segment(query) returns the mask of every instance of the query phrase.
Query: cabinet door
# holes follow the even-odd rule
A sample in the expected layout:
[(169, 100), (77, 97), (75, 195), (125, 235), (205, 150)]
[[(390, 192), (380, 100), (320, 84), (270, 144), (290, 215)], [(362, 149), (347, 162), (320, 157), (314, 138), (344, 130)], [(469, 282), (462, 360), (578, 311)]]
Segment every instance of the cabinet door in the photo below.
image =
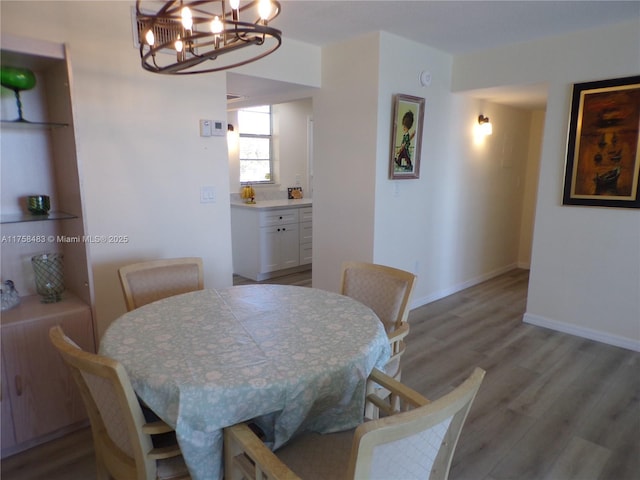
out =
[(281, 231), (279, 236), (280, 246), (280, 268), (283, 269), (298, 266), (299, 264), (299, 228), (297, 224), (293, 225), (287, 225), (280, 227)]
[(15, 438), (14, 427), (12, 418), (11, 409), (7, 379), (5, 372), (4, 352), (3, 351), (1, 370), (1, 393), (0, 391), (1, 423), (1, 444), (3, 449), (11, 447), (16, 444)]
[(58, 317), (42, 319), (2, 326), (2, 345), (14, 424), (16, 442), (21, 443), (46, 434), (80, 421), (86, 418), (86, 412), (79, 393), (66, 365), (49, 341), (49, 328), (60, 323), (66, 334), (83, 348), (89, 350), (93, 350), (93, 339), (90, 308), (84, 310), (75, 310)]
[(271, 272), (280, 269), (280, 243), (279, 239), (280, 235), (280, 227), (260, 227), (259, 242), (259, 261), (260, 265), (259, 272), (264, 273)]

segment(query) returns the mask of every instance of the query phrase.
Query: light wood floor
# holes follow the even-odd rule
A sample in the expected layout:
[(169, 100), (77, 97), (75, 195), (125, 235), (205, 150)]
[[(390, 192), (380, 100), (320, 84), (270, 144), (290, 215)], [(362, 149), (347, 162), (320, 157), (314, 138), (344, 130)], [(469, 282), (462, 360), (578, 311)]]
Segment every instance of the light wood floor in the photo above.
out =
[[(431, 398), (436, 398), (458, 384), (477, 365), (488, 371), (463, 431), (449, 478), (474, 480), (529, 479), (556, 480), (638, 480), (640, 469), (640, 354), (522, 323), (526, 300), (528, 271), (515, 270), (489, 281), (412, 311), (409, 318), (411, 327), (404, 363), (403, 382)], [(2, 460), (2, 480), (75, 480), (96, 478), (89, 428), (85, 429), (53, 442)], [(310, 286), (310, 272), (267, 281)], [(241, 278), (234, 278), (235, 284), (254, 283)]]
[(471, 373), (474, 366), (485, 368), (487, 374), (462, 432), (449, 479), (490, 480), (512, 479), (585, 480), (631, 480), (640, 478), (640, 353), (631, 351), (522, 323), (522, 316), (525, 310), (528, 271), (516, 270), (489, 281), (412, 311), (409, 317), (411, 326), (403, 369), (403, 382), (431, 398), (436, 398)]

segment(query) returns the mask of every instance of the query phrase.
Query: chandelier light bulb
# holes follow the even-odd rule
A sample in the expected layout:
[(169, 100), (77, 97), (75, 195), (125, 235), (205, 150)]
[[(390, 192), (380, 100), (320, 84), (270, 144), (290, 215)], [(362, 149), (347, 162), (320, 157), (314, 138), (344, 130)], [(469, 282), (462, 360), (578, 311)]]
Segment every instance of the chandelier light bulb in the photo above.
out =
[(155, 38), (152, 30), (150, 29), (146, 32), (145, 37), (146, 42), (149, 46), (153, 46), (155, 42)]
[(215, 16), (210, 25), (211, 32), (215, 34), (220, 34), (223, 30), (223, 24), (218, 16)]
[(230, 7), (234, 10), (238, 10), (239, 6), (239, 0), (230, 0)]
[(183, 27), (187, 30), (191, 30), (193, 25), (193, 20), (191, 10), (187, 7), (183, 7), (181, 11), (182, 23)]
[(271, 13), (272, 6), (270, 0), (260, 0), (258, 6), (258, 12), (262, 20), (265, 21), (268, 19)]
[(175, 49), (178, 53), (183, 51), (183, 43), (179, 36), (175, 43)]

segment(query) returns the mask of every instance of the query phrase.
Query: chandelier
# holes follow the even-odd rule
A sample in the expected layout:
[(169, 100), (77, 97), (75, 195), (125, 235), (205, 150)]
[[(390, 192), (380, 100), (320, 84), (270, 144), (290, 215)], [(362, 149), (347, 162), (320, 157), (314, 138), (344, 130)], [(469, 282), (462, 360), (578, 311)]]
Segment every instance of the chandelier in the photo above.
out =
[(280, 2), (273, 0), (257, 0), (247, 1), (233, 0), (179, 0), (167, 1), (154, 13), (148, 6), (159, 5), (157, 1), (136, 0), (136, 16), (138, 40), (142, 67), (151, 72), (165, 74), (189, 74), (213, 72), (241, 66), (264, 57), (276, 50), (281, 45), (281, 31), (267, 25), (280, 13)]

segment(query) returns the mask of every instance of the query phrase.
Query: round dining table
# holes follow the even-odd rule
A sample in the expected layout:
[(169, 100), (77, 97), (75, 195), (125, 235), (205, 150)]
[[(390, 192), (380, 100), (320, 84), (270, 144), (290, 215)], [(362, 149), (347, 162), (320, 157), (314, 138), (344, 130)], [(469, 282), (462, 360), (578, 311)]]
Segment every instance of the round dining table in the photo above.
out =
[(163, 299), (126, 313), (111, 324), (101, 340), (99, 352), (122, 363), (139, 398), (175, 430), (185, 461), (194, 480), (223, 478), (223, 427), (254, 419), (265, 432), (272, 448), (278, 448), (299, 432), (309, 430), (325, 433), (352, 428), (363, 421), (366, 380), (373, 368), (383, 369), (390, 356), (388, 337), (382, 324), (371, 309), (348, 297), (315, 288), (262, 284), (196, 291)]

